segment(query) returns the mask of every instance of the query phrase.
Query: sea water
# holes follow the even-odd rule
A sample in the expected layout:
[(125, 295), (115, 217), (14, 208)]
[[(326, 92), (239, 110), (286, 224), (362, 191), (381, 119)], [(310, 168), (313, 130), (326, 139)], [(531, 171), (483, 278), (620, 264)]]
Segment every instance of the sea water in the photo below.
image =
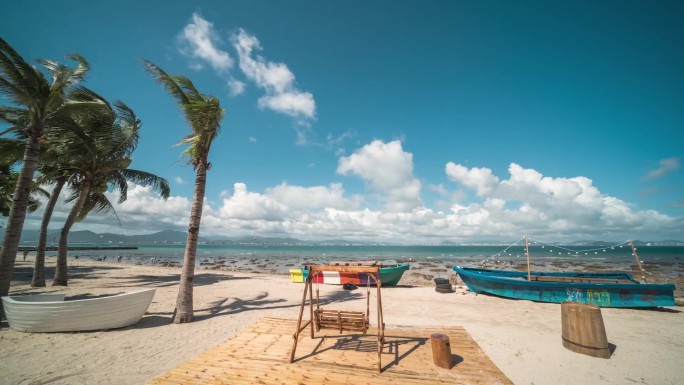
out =
[[(385, 263), (409, 262), (415, 264), (427, 264), (498, 267), (526, 265), (527, 261), (525, 245), (503, 246), (351, 246), (263, 245), (213, 245), (199, 244), (196, 256), (198, 267), (237, 264), (269, 264), (282, 266), (277, 272), (286, 272), (288, 267), (314, 263), (327, 263), (335, 261), (379, 261)], [(555, 270), (560, 269), (617, 271), (634, 270), (638, 262), (628, 243), (609, 247), (577, 246), (534, 245), (529, 247), (531, 264), (538, 270)], [(168, 263), (175, 266), (182, 262), (186, 246), (179, 244), (169, 245), (134, 245), (136, 250), (114, 250), (70, 251), (68, 256), (83, 258), (150, 264)], [(637, 248), (637, 254), (645, 270), (656, 269), (661, 273), (684, 274), (684, 246), (642, 246)]]

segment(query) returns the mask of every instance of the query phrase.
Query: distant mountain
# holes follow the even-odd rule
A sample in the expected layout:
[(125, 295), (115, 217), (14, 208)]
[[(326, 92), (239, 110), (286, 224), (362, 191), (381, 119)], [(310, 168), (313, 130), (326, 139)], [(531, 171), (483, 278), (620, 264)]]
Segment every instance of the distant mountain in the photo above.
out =
[[(188, 234), (182, 231), (166, 230), (151, 234), (127, 235), (108, 233), (99, 234), (88, 230), (74, 231), (69, 234), (69, 244), (81, 243), (96, 244), (185, 244)], [(199, 242), (203, 244), (230, 245), (295, 245), (318, 246), (385, 246), (400, 245), (396, 243), (361, 241), (354, 241), (339, 239), (332, 239), (316, 241), (308, 241), (286, 237), (262, 237), (258, 236), (244, 237), (208, 236), (199, 238)], [(510, 244), (509, 242), (493, 241), (470, 241), (454, 242), (445, 240), (440, 243), (420, 244), (424, 246), (505, 246)], [(554, 242), (553, 245), (574, 246), (588, 246), (607, 247), (621, 242), (611, 242), (591, 240), (581, 240), (568, 242)], [(636, 247), (661, 246), (684, 246), (684, 241), (675, 240), (649, 241), (633, 240)], [(22, 245), (29, 245), (37, 243), (38, 237), (38, 230), (23, 230), (21, 241)], [(51, 230), (48, 234), (48, 245), (57, 244), (60, 230)]]
[[(100, 244), (104, 244), (121, 243), (126, 244), (183, 243), (187, 240), (187, 233), (181, 231), (167, 230), (151, 234), (137, 235), (127, 235), (108, 233), (100, 234), (87, 230), (81, 231), (72, 231), (69, 235), (69, 244), (79, 243)], [(38, 230), (27, 230), (22, 233), (21, 243), (26, 244), (37, 243), (38, 237)], [(55, 230), (48, 233), (48, 245), (59, 240), (59, 230)], [(206, 239), (200, 237), (199, 242), (206, 242)]]

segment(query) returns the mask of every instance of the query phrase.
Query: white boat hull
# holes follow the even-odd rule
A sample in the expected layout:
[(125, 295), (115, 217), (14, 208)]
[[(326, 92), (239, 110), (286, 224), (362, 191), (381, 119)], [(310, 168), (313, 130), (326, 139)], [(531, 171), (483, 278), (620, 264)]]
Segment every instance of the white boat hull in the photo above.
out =
[(155, 289), (148, 290), (90, 299), (64, 301), (64, 295), (48, 294), (44, 295), (8, 296), (2, 298), (5, 314), (11, 328), (18, 331), (27, 332), (62, 332), (103, 330), (120, 328), (132, 325), (138, 322), (146, 312), (155, 293)]

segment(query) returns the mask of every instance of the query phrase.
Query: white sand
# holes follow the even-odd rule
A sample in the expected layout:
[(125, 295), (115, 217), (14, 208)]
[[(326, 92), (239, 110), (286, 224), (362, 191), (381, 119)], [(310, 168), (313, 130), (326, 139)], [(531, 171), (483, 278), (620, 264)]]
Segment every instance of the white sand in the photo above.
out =
[[(64, 292), (68, 295), (118, 293), (154, 286), (157, 292), (147, 314), (137, 325), (124, 329), (99, 332), (32, 334), (12, 331), (4, 321), (0, 328), (0, 384), (143, 384), (224, 341), (259, 318), (266, 316), (297, 318), (303, 285), (291, 283), (288, 277), (240, 273), (226, 273), (198, 270), (194, 293), (195, 323), (176, 325), (170, 323), (177, 293), (179, 269), (106, 263), (83, 260), (70, 261), (70, 287), (33, 289), (28, 286), (29, 260), (22, 262), (20, 257), (16, 266), (22, 280), (11, 286), (11, 293)], [(454, 294), (440, 294), (426, 286), (401, 286), (382, 289), (385, 322), (389, 326), (416, 326), (462, 325), (503, 372), (516, 384), (681, 384), (684, 379), (684, 316), (681, 306), (659, 310), (602, 309), (609, 342), (617, 347), (610, 359), (595, 358), (567, 351), (561, 344), (560, 305), (510, 300), (469, 293), (460, 287)], [(332, 296), (336, 299), (335, 308), (365, 310), (365, 289), (345, 292), (340, 286), (320, 285), (322, 299)]]

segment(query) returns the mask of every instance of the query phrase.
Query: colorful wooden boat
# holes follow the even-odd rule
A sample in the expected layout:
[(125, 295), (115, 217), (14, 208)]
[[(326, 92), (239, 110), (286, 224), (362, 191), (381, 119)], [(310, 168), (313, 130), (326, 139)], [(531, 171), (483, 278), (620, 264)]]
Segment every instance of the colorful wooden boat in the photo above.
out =
[[(371, 279), (369, 284), (368, 274), (364, 273), (352, 273), (332, 271), (324, 271), (323, 274), (319, 274), (312, 279), (314, 283), (334, 284), (341, 285), (348, 283), (352, 283), (360, 286), (364, 286), (368, 284), (372, 286), (376, 283)], [(409, 269), (410, 265), (407, 263), (404, 264), (380, 265), (380, 280), (382, 286), (392, 286), (397, 285), (405, 271)], [(309, 271), (306, 269), (290, 269), (290, 275), (293, 282), (305, 282)], [(364, 266), (372, 266), (374, 265), (362, 264)], [(349, 263), (348, 266), (353, 266), (353, 263)]]
[(579, 302), (596, 305), (602, 307), (643, 307), (674, 306), (674, 294), (675, 286), (671, 284), (642, 284), (637, 281), (628, 273), (555, 272), (529, 272), (529, 280), (527, 271), (512, 271), (469, 268), (454, 266), (453, 270), (457, 273), (469, 289), (476, 293), (485, 293), (512, 299), (522, 299), (542, 302), (559, 303), (566, 301)]

